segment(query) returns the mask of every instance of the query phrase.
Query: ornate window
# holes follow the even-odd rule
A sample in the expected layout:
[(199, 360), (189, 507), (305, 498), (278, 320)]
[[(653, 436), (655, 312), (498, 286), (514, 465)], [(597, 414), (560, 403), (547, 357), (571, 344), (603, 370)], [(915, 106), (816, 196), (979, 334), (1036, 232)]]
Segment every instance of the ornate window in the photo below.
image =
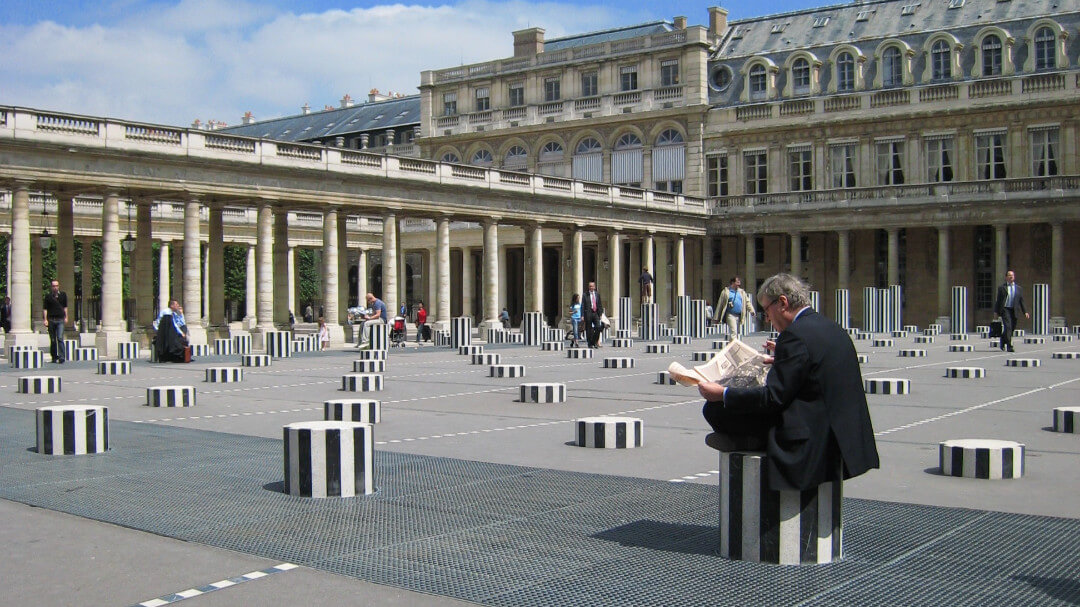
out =
[(598, 73), (595, 71), (590, 71), (581, 74), (581, 97), (593, 97), (598, 95)]
[(728, 157), (726, 154), (715, 155), (707, 156), (706, 161), (707, 191), (709, 197), (716, 197), (727, 196), (729, 192)]
[(982, 76), (986, 77), (1002, 75), (1002, 66), (1003, 60), (1001, 39), (996, 35), (992, 34), (984, 37), (981, 42)]
[(840, 53), (837, 57), (836, 64), (836, 88), (837, 92), (847, 92), (855, 90), (855, 60), (851, 53), (845, 51)]
[(577, 144), (572, 162), (573, 178), (578, 180), (598, 182), (602, 181), (602, 147), (599, 141), (591, 137), (582, 140)]
[(950, 182), (954, 180), (955, 174), (954, 170), (955, 144), (953, 136), (936, 136), (925, 140), (925, 153), (927, 174), (926, 179), (928, 183)]
[(544, 98), (545, 102), (550, 102), (559, 101), (561, 98), (561, 92), (560, 79), (557, 77), (544, 78)]
[(749, 97), (750, 101), (757, 101), (766, 99), (768, 91), (767, 75), (765, 67), (759, 63), (750, 68), (748, 77)]
[(634, 187), (641, 187), (643, 172), (643, 147), (641, 139), (633, 133), (625, 133), (617, 140), (612, 155), (612, 183), (619, 185), (626, 185)]
[(558, 141), (550, 141), (542, 146), (538, 159), (538, 172), (542, 174), (560, 177), (565, 177), (566, 169), (564, 163), (564, 149), (562, 144)]
[(852, 143), (829, 145), (829, 158), (831, 187), (839, 189), (856, 187), (857, 145)]
[(660, 61), (660, 86), (665, 87), (675, 86), (680, 83), (679, 72), (679, 63), (678, 59), (670, 59)]
[(1006, 130), (996, 132), (980, 133), (975, 136), (975, 150), (976, 178), (982, 180), (1003, 179), (1007, 177), (1006, 156)]
[(481, 112), (490, 110), (490, 89), (487, 87), (483, 87), (475, 89), (475, 112)]
[(638, 90), (637, 66), (625, 66), (620, 68), (620, 91), (625, 92)]
[(1034, 69), (1037, 70), (1057, 69), (1057, 37), (1054, 31), (1049, 27), (1041, 27), (1036, 32), (1033, 38), (1034, 56), (1035, 62)]
[(767, 155), (765, 150), (744, 152), (745, 178), (745, 193), (750, 195), (759, 194), (764, 194), (768, 192), (768, 178)]
[(876, 143), (876, 162), (877, 186), (901, 185), (904, 183), (904, 140), (891, 140), (889, 141), (880, 141)]
[(652, 157), (652, 171), (653, 187), (658, 190), (681, 193), (685, 174), (685, 162), (686, 150), (684, 138), (681, 133), (673, 129), (666, 129), (660, 133), (655, 142)]
[(882, 86), (887, 87), (897, 87), (903, 85), (903, 61), (902, 54), (899, 48), (895, 46), (890, 46), (883, 50), (881, 61), (881, 70)]
[(508, 150), (503, 161), (503, 168), (510, 170), (525, 170), (527, 167), (527, 152), (525, 148), (519, 145), (515, 145)]
[(510, 84), (508, 88), (508, 99), (510, 107), (519, 107), (525, 105), (524, 82), (519, 81)]
[(453, 92), (443, 94), (443, 116), (453, 116), (457, 114), (457, 94)]
[(472, 165), (487, 168), (493, 166), (493, 156), (490, 150), (484, 149), (478, 149), (473, 155), (471, 162)]
[(952, 59), (952, 51), (948, 44), (945, 40), (938, 40), (932, 45), (930, 53), (931, 73), (931, 79), (935, 81), (949, 80), (952, 76), (952, 71), (951, 67)]
[(793, 94), (806, 94), (811, 92), (811, 67), (809, 61), (804, 58), (799, 58), (792, 64), (791, 73)]
[(441, 158), (441, 162), (450, 163), (461, 163), (460, 157), (456, 153), (452, 152), (445, 152)]
[(1059, 150), (1059, 127), (1046, 127), (1030, 130), (1031, 146), (1031, 162), (1032, 170), (1031, 175), (1035, 177), (1045, 177), (1059, 174), (1058, 160)]
[(812, 150), (809, 145), (793, 147), (788, 149), (789, 171), (789, 191), (795, 192), (804, 191), (808, 191), (813, 189), (813, 169)]

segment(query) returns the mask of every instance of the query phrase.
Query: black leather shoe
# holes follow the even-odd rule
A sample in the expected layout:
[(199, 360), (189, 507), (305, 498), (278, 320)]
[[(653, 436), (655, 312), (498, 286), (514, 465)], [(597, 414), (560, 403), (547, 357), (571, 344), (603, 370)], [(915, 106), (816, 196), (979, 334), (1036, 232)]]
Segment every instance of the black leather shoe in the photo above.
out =
[(1011, 346), (1010, 345), (1007, 349), (1007, 351), (1011, 353), (1015, 352), (1014, 348)]

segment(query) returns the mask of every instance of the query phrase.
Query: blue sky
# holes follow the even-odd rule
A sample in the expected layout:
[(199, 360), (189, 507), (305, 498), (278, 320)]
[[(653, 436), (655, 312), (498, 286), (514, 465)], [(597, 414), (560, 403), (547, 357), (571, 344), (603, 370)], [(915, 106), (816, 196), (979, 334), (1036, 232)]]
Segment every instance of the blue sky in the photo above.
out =
[(335, 104), (347, 93), (361, 101), (371, 88), (409, 94), (417, 92), (420, 71), (494, 59), (512, 55), (512, 31), (529, 27), (544, 27), (548, 38), (686, 15), (691, 25), (707, 23), (707, 6), (721, 4), (733, 20), (832, 4), (807, 0), (761, 0), (737, 3), (627, 0), (621, 2), (456, 0), (400, 3), (338, 0), (97, 0), (5, 0), (0, 21), (0, 104), (185, 126), (197, 118), (236, 124), (247, 110), (260, 119), (296, 114), (306, 102), (316, 109)]

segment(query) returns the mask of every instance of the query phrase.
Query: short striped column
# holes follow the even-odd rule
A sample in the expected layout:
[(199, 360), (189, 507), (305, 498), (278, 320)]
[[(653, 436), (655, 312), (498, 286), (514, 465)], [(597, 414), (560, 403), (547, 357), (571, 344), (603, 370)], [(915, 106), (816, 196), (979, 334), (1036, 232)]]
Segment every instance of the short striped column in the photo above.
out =
[(923, 336), (935, 336), (940, 334), (942, 330), (941, 324), (929, 324), (926, 329), (923, 330)]
[(950, 332), (954, 334), (966, 334), (968, 330), (967, 301), (967, 288), (963, 286), (953, 286), (951, 292), (950, 325)]
[(675, 337), (675, 330), (672, 328), (662, 324), (660, 324), (658, 328), (658, 334), (660, 338)]
[(210, 383), (235, 383), (243, 380), (243, 371), (242, 367), (210, 367), (205, 370), (205, 382)]
[[(865, 331), (857, 331), (854, 336), (855, 339), (861, 341), (870, 341), (873, 337), (873, 333)], [(769, 339), (774, 340), (777, 338), (770, 337)]]
[(620, 339), (632, 339), (633, 335), (631, 330), (620, 330), (622, 329), (616, 331), (614, 337)]
[(97, 372), (100, 375), (126, 375), (131, 373), (131, 362), (128, 360), (118, 360), (114, 361), (98, 361)]
[(857, 362), (860, 364), (865, 364), (869, 363), (869, 359), (868, 355), (864, 354), (857, 354)]
[(340, 421), (311, 421), (294, 423), (284, 426), (284, 492), (292, 496), (317, 498), (338, 497), (349, 497), (374, 493), (373, 453), (374, 429), (371, 424)]
[(835, 316), (834, 320), (843, 328), (850, 328), (850, 294), (848, 289), (837, 289), (835, 292)]
[(373, 424), (381, 422), (381, 401), (365, 399), (337, 399), (324, 401), (324, 421), (343, 421)]
[(519, 332), (513, 332), (508, 330), (504, 330), (504, 340), (506, 344), (524, 345), (524, 335)]
[(900, 329), (902, 325), (903, 299), (903, 289), (901, 285), (890, 285), (888, 288), (890, 295), (890, 303), (892, 307), (891, 317), (891, 321), (890, 325), (886, 327), (882, 327), (882, 332), (887, 332)]
[(95, 347), (79, 347), (74, 349), (74, 355), (70, 360), (79, 361), (98, 361), (98, 349)]
[(544, 338), (544, 330), (545, 326), (543, 312), (526, 312), (524, 315), (521, 328), (524, 336), (524, 345), (529, 346), (538, 347), (542, 342)]
[(61, 376), (40, 375), (38, 376), (24, 376), (18, 378), (18, 392), (25, 394), (44, 394), (57, 393), (61, 392)]
[(716, 350), (720, 350), (729, 345), (732, 340), (725, 338), (720, 339), (712, 341), (712, 349)]
[(603, 359), (603, 368), (634, 368), (635, 364), (635, 359), (631, 357), (608, 357)]
[(516, 364), (494, 364), (489, 367), (489, 377), (510, 378), (525, 377), (525, 369), (524, 365)]
[(676, 335), (685, 336), (690, 337), (691, 314), (690, 305), (691, 300), (689, 295), (680, 295), (676, 297), (675, 321)]
[(1032, 302), (1031, 309), (1032, 333), (1038, 335), (1045, 335), (1050, 333), (1049, 314), (1050, 292), (1050, 288), (1048, 284), (1038, 283), (1032, 284)]
[(21, 369), (32, 369), (41, 368), (44, 363), (44, 354), (41, 350), (33, 349), (26, 349), (14, 350), (14, 347), (9, 353), (9, 363), (12, 368)]
[(809, 291), (810, 301), (810, 306), (814, 311), (819, 313), (821, 312), (820, 303), (820, 292), (815, 290)]
[(667, 371), (658, 371), (657, 379), (655, 383), (663, 385), (676, 385), (677, 383), (674, 377)]
[(873, 347), (894, 347), (894, 340), (890, 338), (875, 338), (872, 343)]
[(1031, 335), (1033, 336), (1026, 336), (1022, 339), (1024, 344), (1035, 345), (1041, 345), (1045, 344), (1045, 337), (1039, 336)]
[(1054, 352), (1051, 357), (1054, 359), (1071, 360), (1080, 359), (1080, 352), (1074, 352)]
[(109, 448), (108, 408), (103, 406), (85, 405), (57, 405), (36, 408), (36, 421), (37, 453), (45, 455), (74, 455), (100, 453), (106, 452)]
[(386, 352), (389, 348), (390, 344), (389, 336), (390, 324), (375, 324), (371, 325), (370, 338), (370, 345), (369, 350)]
[(968, 341), (970, 336), (966, 333), (951, 333), (949, 336), (950, 341)]
[(842, 559), (842, 481), (827, 482), (809, 490), (772, 491), (767, 484), (767, 455), (755, 452), (720, 452), (720, 495), (719, 499), (720, 555), (727, 559), (789, 565), (827, 563)]
[(432, 336), (434, 347), (449, 347), (451, 342), (450, 337), (450, 332), (447, 330), (432, 330)]
[(233, 355), (233, 341), (228, 338), (216, 338), (214, 341), (214, 354), (217, 356), (229, 356)]
[(353, 372), (362, 374), (383, 373), (386, 371), (386, 360), (366, 360), (362, 359), (353, 361)]
[(691, 300), (690, 313), (691, 311), (690, 322), (689, 335), (694, 338), (704, 338), (706, 335), (707, 319), (705, 312), (707, 304), (706, 300)]
[(658, 304), (652, 303), (641, 304), (641, 311), (640, 315), (641, 321), (639, 331), (639, 338), (644, 341), (656, 341), (659, 337), (659, 327)]
[(476, 365), (495, 365), (501, 363), (501, 355), (498, 353), (483, 353), (471, 355), (471, 364)]
[(670, 349), (670, 344), (645, 344), (645, 352), (648, 354), (665, 354), (669, 353)]
[(673, 335), (671, 343), (675, 345), (688, 345), (692, 343), (691, 337), (687, 335)]
[(349, 392), (362, 392), (381, 391), (383, 387), (383, 377), (381, 374), (361, 373), (346, 374), (342, 378), (342, 390)]
[(902, 330), (895, 330), (891, 332), (891, 337), (896, 338), (904, 338), (908, 337), (908, 331)]
[[(543, 333), (542, 342), (563, 342), (566, 338), (566, 334), (562, 329), (553, 327), (543, 327)], [(603, 332), (599, 338), (603, 339)]]
[(194, 386), (156, 386), (146, 388), (147, 400), (147, 405), (151, 407), (190, 407), (196, 405), (196, 392)]
[(914, 338), (914, 343), (919, 344), (933, 344), (935, 341), (935, 335), (916, 335)]
[(618, 449), (643, 447), (643, 423), (641, 419), (628, 417), (613, 417), (588, 417), (575, 420), (573, 438), (577, 446), (592, 448)]
[(139, 344), (136, 342), (120, 342), (117, 344), (118, 348), (118, 353), (117, 358), (121, 360), (138, 360), (140, 351)]
[(904, 325), (903, 330), (913, 334), (919, 333), (919, 329), (917, 325)]
[(567, 358), (574, 359), (592, 359), (593, 357), (594, 350), (587, 348), (570, 348), (566, 350)]
[(985, 377), (985, 368), (979, 367), (947, 367), (945, 377), (950, 378), (972, 379)]
[(1052, 341), (1055, 343), (1065, 343), (1073, 341), (1073, 336), (1068, 334), (1054, 334), (1052, 337)]
[(249, 334), (238, 334), (232, 336), (233, 346), (233, 352), (240, 355), (252, 353), (252, 336)]
[(519, 385), (519, 402), (526, 403), (547, 403), (566, 402), (566, 388), (565, 384), (559, 383), (527, 383)]
[(868, 394), (895, 395), (905, 395), (910, 393), (910, 380), (899, 378), (864, 378), (864, 391)]
[(1041, 360), (1032, 358), (1011, 358), (1006, 360), (1006, 366), (1011, 367), (1029, 368), (1041, 366)]
[(977, 325), (975, 328), (975, 332), (982, 338), (989, 338), (990, 327), (987, 325)]
[(620, 297), (618, 301), (618, 317), (617, 322), (619, 331), (631, 331), (633, 326), (633, 319), (632, 315), (633, 301), (631, 297)]
[(1023, 476), (1025, 445), (1011, 441), (988, 439), (954, 439), (944, 441), (939, 444), (939, 462), (943, 475), (948, 476), (993, 480), (1019, 478)]
[(869, 333), (879, 332), (880, 322), (880, 313), (879, 290), (874, 287), (865, 287), (863, 290), (863, 317), (862, 330)]
[(692, 353), (692, 360), (695, 362), (703, 362), (711, 360), (716, 354), (714, 351), (699, 351)]
[(509, 330), (497, 328), (488, 328), (486, 340), (488, 344), (499, 344), (508, 343)]
[(267, 367), (271, 365), (271, 356), (268, 354), (246, 354), (241, 356), (241, 364), (245, 367)]
[(880, 333), (890, 331), (893, 327), (893, 314), (894, 310), (892, 300), (892, 292), (886, 288), (878, 289), (878, 301), (879, 309), (877, 327), (875, 332)]
[(560, 341), (546, 341), (541, 344), (541, 350), (549, 352), (560, 352), (564, 350), (564, 342)]
[(950, 344), (948, 347), (948, 351), (953, 353), (960, 352), (974, 352), (974, 346), (970, 344)]
[(75, 352), (80, 346), (79, 340), (75, 339), (64, 339), (62, 343), (64, 350), (64, 356), (65, 360), (75, 360)]
[(476, 354), (480, 354), (484, 353), (484, 345), (464, 345), (458, 347), (458, 355), (467, 356), (471, 356)]
[(310, 344), (308, 340), (301, 336), (293, 336), (291, 350), (294, 354), (310, 352)]
[(1080, 407), (1070, 406), (1064, 407), (1056, 407), (1053, 411), (1053, 431), (1061, 433), (1080, 433)]
[(1052, 326), (1052, 335), (1068, 335), (1069, 331), (1068, 327), (1062, 326)]
[(617, 338), (612, 340), (611, 347), (616, 348), (632, 348), (635, 342), (631, 339), (625, 338)]
[(899, 350), (898, 357), (927, 357), (927, 350), (923, 349), (912, 348), (910, 349), (903, 349)]
[(273, 358), (282, 358), (291, 357), (292, 352), (291, 347), (291, 332), (287, 331), (276, 331), (273, 330), (265, 332), (266, 353)]
[(385, 350), (362, 350), (358, 352), (360, 360), (388, 360), (388, 352)]
[(452, 318), (450, 322), (450, 348), (456, 348), (463, 346), (467, 346), (472, 344), (472, 317), (465, 316)]

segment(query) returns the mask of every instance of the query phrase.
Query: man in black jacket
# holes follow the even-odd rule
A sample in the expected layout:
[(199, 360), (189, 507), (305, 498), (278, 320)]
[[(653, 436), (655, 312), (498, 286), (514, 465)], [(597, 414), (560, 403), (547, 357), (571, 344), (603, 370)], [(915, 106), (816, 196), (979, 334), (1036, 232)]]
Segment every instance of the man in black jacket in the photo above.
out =
[(799, 279), (785, 273), (766, 279), (758, 294), (759, 308), (780, 334), (773, 347), (775, 353), (764, 387), (740, 388), (705, 382), (699, 385), (699, 391), (707, 400), (702, 413), (715, 431), (706, 438), (708, 445), (721, 450), (764, 450), (768, 456), (767, 476), (769, 487), (774, 490), (805, 490), (827, 482), (854, 477), (880, 465), (855, 348), (848, 334), (834, 322), (809, 308), (809, 288)]
[(43, 319), (46, 324), (50, 339), (51, 363), (65, 363), (66, 351), (64, 343), (64, 329), (68, 316), (68, 303), (66, 293), (60, 291), (58, 280), (52, 280), (49, 293), (44, 297), (43, 306)]
[(599, 294), (596, 290), (595, 282), (590, 282), (581, 302), (583, 320), (585, 327), (588, 347), (593, 348), (597, 348), (600, 335), (603, 328), (601, 324), (601, 317), (604, 313), (604, 309)]
[(1015, 282), (1015, 271), (1009, 270), (1006, 274), (1006, 282), (998, 287), (995, 305), (995, 313), (1001, 317), (1002, 323), (1002, 335), (999, 341), (1001, 351), (1015, 352), (1012, 343), (1012, 335), (1016, 325), (1016, 307), (1024, 313), (1025, 318), (1030, 319), (1030, 314), (1026, 311), (1022, 287)]

